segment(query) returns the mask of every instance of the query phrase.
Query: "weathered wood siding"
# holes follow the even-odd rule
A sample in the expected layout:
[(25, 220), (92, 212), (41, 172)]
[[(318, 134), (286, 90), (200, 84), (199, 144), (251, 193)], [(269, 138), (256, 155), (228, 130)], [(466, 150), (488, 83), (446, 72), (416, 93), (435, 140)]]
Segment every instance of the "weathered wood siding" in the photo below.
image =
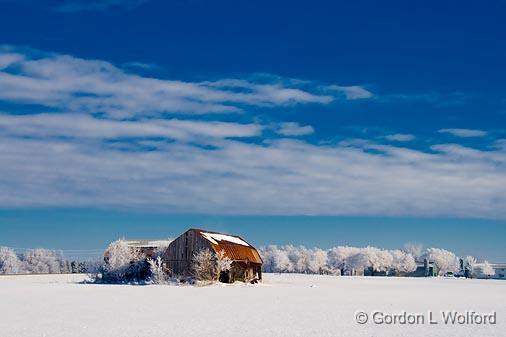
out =
[(164, 259), (168, 267), (174, 275), (178, 275), (189, 276), (191, 271), (191, 263), (194, 253), (204, 249), (208, 249), (212, 252), (213, 250), (208, 240), (199, 235), (193, 230), (188, 230), (176, 239), (171, 242), (164, 255)]

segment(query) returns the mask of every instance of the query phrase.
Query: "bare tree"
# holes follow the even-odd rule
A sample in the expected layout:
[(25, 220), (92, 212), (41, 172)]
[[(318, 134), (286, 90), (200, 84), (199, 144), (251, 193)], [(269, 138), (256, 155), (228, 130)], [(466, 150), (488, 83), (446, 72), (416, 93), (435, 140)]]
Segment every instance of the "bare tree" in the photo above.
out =
[(28, 250), (22, 255), (22, 259), (23, 267), (28, 273), (60, 273), (63, 257), (59, 254), (54, 253), (56, 252), (45, 249), (39, 248), (37, 249), (32, 249)]
[(165, 264), (160, 256), (156, 256), (158, 257), (155, 259), (149, 259), (147, 260), (149, 264), (150, 270), (150, 278), (152, 283), (157, 284), (166, 284), (167, 282), (168, 274), (168, 270)]
[(442, 249), (438, 248), (428, 248), (425, 255), (429, 261), (434, 262), (438, 269), (438, 275), (444, 275), (450, 272), (454, 272), (458, 271), (459, 261), (457, 257), (454, 253), (447, 250)]
[(481, 268), (482, 274), (488, 278), (495, 275), (495, 270), (488, 261), (484, 261), (482, 266)]
[(475, 257), (471, 256), (466, 256), (466, 258), (464, 260), (464, 267), (468, 272), (469, 277), (473, 277), (474, 273), (475, 265), (476, 267), (477, 260)]
[(392, 266), (391, 264), (391, 269), (397, 274), (407, 273), (415, 271), (417, 266), (415, 260), (412, 255), (403, 251), (399, 250), (392, 250), (391, 252), (393, 259)]
[(225, 272), (231, 270), (232, 260), (226, 256), (224, 250), (221, 250), (215, 254), (216, 262), (216, 280), (219, 280), (221, 272)]
[(198, 252), (193, 255), (192, 264), (192, 269), (193, 275), (197, 281), (211, 281), (215, 280), (216, 276), (215, 277), (216, 272), (215, 263), (215, 255), (210, 250), (206, 249)]
[(6, 247), (0, 247), (0, 274), (14, 274), (18, 273), (22, 271), (22, 264), (17, 255), (13, 250)]
[(104, 274), (104, 279), (108, 279), (114, 281), (123, 281), (131, 279), (141, 279), (146, 268), (146, 258), (139, 249), (128, 245), (125, 241), (120, 239), (115, 241), (110, 244), (106, 251), (106, 256), (103, 268)]

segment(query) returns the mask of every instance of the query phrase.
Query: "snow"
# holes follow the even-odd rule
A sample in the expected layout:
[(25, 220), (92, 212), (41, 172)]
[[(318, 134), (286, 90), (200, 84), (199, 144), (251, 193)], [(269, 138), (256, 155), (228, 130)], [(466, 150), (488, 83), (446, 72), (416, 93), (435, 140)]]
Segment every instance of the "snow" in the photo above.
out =
[(125, 240), (126, 243), (130, 246), (140, 248), (162, 247), (168, 247), (172, 240)]
[[(69, 275), (34, 275), (0, 276), (0, 335), (22, 337), (92, 337), (243, 336), (302, 336), (306, 337), (345, 336), (358, 337), (407, 336), (476, 337), (481, 336), (502, 337), (506, 335), (506, 281), (488, 280), (441, 278), (344, 277), (292, 274), (264, 274), (265, 282), (257, 285), (234, 284), (203, 287), (155, 285), (144, 286), (83, 284), (85, 275)], [(421, 312), (447, 310), (472, 310), (479, 312), (497, 311), (497, 325), (380, 325), (368, 324), (360, 325), (355, 322), (355, 311), (362, 310), (369, 313), (375, 310), (390, 312)]]
[(226, 241), (234, 243), (245, 246), (249, 246), (249, 244), (242, 240), (238, 237), (222, 234), (214, 233), (202, 232), (201, 234), (208, 240), (212, 243), (214, 244), (218, 244), (217, 240), (218, 241)]

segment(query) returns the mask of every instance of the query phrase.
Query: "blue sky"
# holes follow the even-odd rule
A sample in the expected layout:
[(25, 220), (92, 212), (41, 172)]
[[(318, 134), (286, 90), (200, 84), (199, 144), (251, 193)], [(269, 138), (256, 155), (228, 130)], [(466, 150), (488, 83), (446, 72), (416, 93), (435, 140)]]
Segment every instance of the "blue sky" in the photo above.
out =
[[(188, 226), (200, 225), (247, 234), (260, 244), (292, 242), (305, 245), (368, 244), (399, 246), (410, 240), (497, 260), (506, 260), (506, 251), (498, 238), (503, 238), (506, 213), (506, 48), (505, 5), (502, 1), (445, 3), (432, 1), (423, 3), (358, 1), (354, 2), (180, 1), (130, 0), (62, 1), (0, 0), (0, 244), (72, 249), (98, 248), (114, 237), (174, 236)], [(80, 238), (70, 248), (69, 236)], [(296, 229), (287, 240), (286, 231)]]

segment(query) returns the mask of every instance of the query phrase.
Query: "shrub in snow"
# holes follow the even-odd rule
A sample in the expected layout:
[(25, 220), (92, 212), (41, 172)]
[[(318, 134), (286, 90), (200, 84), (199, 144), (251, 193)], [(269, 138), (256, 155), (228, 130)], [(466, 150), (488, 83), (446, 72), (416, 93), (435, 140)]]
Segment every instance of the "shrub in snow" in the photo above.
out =
[(149, 263), (150, 271), (150, 279), (152, 283), (157, 284), (166, 284), (168, 279), (168, 270), (166, 266), (161, 257), (162, 256), (157, 256), (156, 259), (148, 259), (147, 262)]
[(197, 281), (212, 281), (216, 279), (215, 256), (210, 250), (205, 249), (198, 252), (193, 255), (192, 264), (192, 269), (193, 275)]
[(495, 270), (488, 261), (484, 261), (483, 266), (482, 264), (481, 270), (482, 274), (487, 277), (490, 277), (495, 275)]
[(124, 240), (116, 240), (109, 245), (106, 251), (105, 262), (103, 266), (103, 279), (107, 281), (123, 281), (140, 280), (145, 279), (148, 272), (146, 258), (139, 249), (128, 245)]
[(32, 249), (26, 251), (22, 256), (23, 269), (29, 273), (60, 273), (63, 265), (64, 265), (64, 261), (62, 256), (52, 251), (44, 249)]
[(0, 274), (14, 274), (22, 272), (22, 264), (16, 253), (12, 250), (6, 247), (0, 247)]
[(453, 273), (459, 271), (459, 261), (456, 255), (449, 251), (443, 249), (435, 248), (428, 248), (424, 256), (424, 257), (435, 264), (438, 270), (438, 275), (444, 275), (447, 273), (451, 272)]

